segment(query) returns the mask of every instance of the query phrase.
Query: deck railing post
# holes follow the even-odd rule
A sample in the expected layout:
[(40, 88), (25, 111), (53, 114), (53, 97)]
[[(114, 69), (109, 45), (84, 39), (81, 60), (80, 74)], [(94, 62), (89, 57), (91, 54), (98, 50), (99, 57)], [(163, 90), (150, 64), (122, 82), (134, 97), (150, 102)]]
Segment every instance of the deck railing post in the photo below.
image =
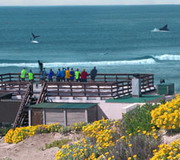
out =
[(106, 73), (104, 76), (104, 82), (107, 82), (106, 77)]
[(70, 84), (70, 92), (71, 90), (70, 95), (73, 96), (72, 84)]
[(84, 86), (84, 96), (86, 96), (86, 84), (82, 85)]

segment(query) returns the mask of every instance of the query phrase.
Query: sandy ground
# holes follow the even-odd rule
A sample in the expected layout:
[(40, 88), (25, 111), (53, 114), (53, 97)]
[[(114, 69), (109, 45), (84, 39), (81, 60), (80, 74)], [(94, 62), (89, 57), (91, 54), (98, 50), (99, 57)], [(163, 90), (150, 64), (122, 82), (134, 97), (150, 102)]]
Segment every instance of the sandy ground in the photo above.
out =
[(65, 136), (64, 136), (58, 133), (52, 133), (48, 134), (41, 134), (33, 136), (17, 144), (11, 144), (3, 143), (3, 139), (0, 140), (0, 160), (54, 160), (55, 158), (55, 154), (59, 149), (56, 147), (44, 150), (45, 144), (48, 144), (56, 140), (65, 139), (71, 139), (74, 141), (76, 141), (80, 136), (81, 135), (73, 134)]
[[(71, 139), (74, 141), (78, 140), (81, 136), (82, 135), (74, 134), (70, 134), (66, 136), (62, 135), (58, 133), (51, 133), (49, 134), (42, 134), (36, 135), (25, 140), (17, 144), (11, 144), (3, 143), (3, 139), (0, 140), (0, 160), (54, 160), (55, 158), (55, 154), (58, 150), (58, 148), (56, 147), (44, 150), (43, 149), (45, 146), (45, 144), (48, 144), (56, 140), (65, 139)], [(169, 143), (175, 140), (180, 139), (180, 133), (173, 136), (169, 136), (165, 135), (163, 137), (164, 143)]]

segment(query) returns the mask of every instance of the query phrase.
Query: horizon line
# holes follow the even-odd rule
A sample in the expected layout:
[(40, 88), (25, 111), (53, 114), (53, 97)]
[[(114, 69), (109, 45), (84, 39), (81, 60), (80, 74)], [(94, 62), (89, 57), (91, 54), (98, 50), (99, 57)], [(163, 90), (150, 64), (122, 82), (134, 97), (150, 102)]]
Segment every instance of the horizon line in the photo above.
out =
[(152, 6), (167, 5), (180, 5), (180, 3), (178, 4), (90, 4), (92, 5), (88, 4), (86, 5), (87, 4), (79, 5), (1, 5), (0, 7), (48, 7), (63, 6)]

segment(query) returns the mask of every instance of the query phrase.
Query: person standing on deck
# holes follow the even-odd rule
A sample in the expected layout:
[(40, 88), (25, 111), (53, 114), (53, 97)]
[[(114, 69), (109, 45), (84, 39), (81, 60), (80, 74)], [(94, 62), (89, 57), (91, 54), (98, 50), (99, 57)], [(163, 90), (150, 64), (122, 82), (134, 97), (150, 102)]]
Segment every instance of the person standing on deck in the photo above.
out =
[(65, 72), (65, 77), (68, 82), (69, 82), (71, 75), (69, 69), (69, 68), (68, 66)]
[(61, 76), (61, 72), (60, 67), (57, 72), (56, 77), (57, 82), (60, 82)]
[(92, 82), (93, 80), (94, 82), (97, 74), (97, 70), (95, 66), (91, 71), (90, 74)]
[(40, 62), (40, 60), (38, 60), (39, 69), (39, 73), (41, 73), (43, 70), (43, 64), (44, 63)]
[(65, 83), (65, 68), (62, 68), (61, 72), (60, 70), (61, 76), (61, 82), (64, 81)]
[(21, 72), (21, 73), (20, 77), (22, 81), (25, 81), (26, 76), (27, 72), (25, 68), (23, 68)]
[(75, 72), (75, 76), (76, 82), (80, 82), (80, 76), (81, 74), (78, 68), (77, 68)]
[(44, 67), (43, 71), (40, 72), (40, 78), (41, 84), (46, 81), (46, 78), (47, 74), (45, 69)]
[(50, 69), (50, 71), (48, 75), (48, 78), (49, 82), (53, 82), (53, 76), (55, 75), (52, 69)]
[(87, 82), (87, 78), (88, 74), (85, 69), (84, 69), (82, 73), (81, 74), (81, 82)]
[(30, 70), (28, 74), (28, 78), (30, 82), (33, 82), (34, 78), (34, 73), (33, 75), (32, 70)]
[(70, 75), (70, 80), (73, 81), (74, 81), (75, 72), (74, 72), (73, 68), (71, 68)]

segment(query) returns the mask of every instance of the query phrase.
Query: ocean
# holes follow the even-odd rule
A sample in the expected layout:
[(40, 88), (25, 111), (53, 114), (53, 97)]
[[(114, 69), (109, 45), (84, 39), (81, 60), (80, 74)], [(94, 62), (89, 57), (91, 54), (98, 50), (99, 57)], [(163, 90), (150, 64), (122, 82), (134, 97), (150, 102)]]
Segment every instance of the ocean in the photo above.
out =
[[(47, 71), (51, 68), (56, 72), (58, 68), (67, 67), (79, 68), (81, 70), (85, 68), (88, 72), (96, 65), (99, 73), (151, 73), (155, 75), (155, 84), (158, 84), (160, 79), (165, 79), (165, 83), (175, 83), (176, 93), (180, 93), (180, 21), (180, 5), (148, 5), (146, 6), (63, 6), (41, 7), (0, 7), (0, 74), (7, 73), (20, 72), (23, 67), (30, 69), (34, 72), (38, 72), (38, 65), (37, 60), (42, 60)], [(170, 32), (153, 32), (153, 28), (160, 28), (166, 24), (168, 24)], [(30, 41), (32, 37), (31, 33), (41, 36), (36, 39), (39, 43), (35, 44)]]

